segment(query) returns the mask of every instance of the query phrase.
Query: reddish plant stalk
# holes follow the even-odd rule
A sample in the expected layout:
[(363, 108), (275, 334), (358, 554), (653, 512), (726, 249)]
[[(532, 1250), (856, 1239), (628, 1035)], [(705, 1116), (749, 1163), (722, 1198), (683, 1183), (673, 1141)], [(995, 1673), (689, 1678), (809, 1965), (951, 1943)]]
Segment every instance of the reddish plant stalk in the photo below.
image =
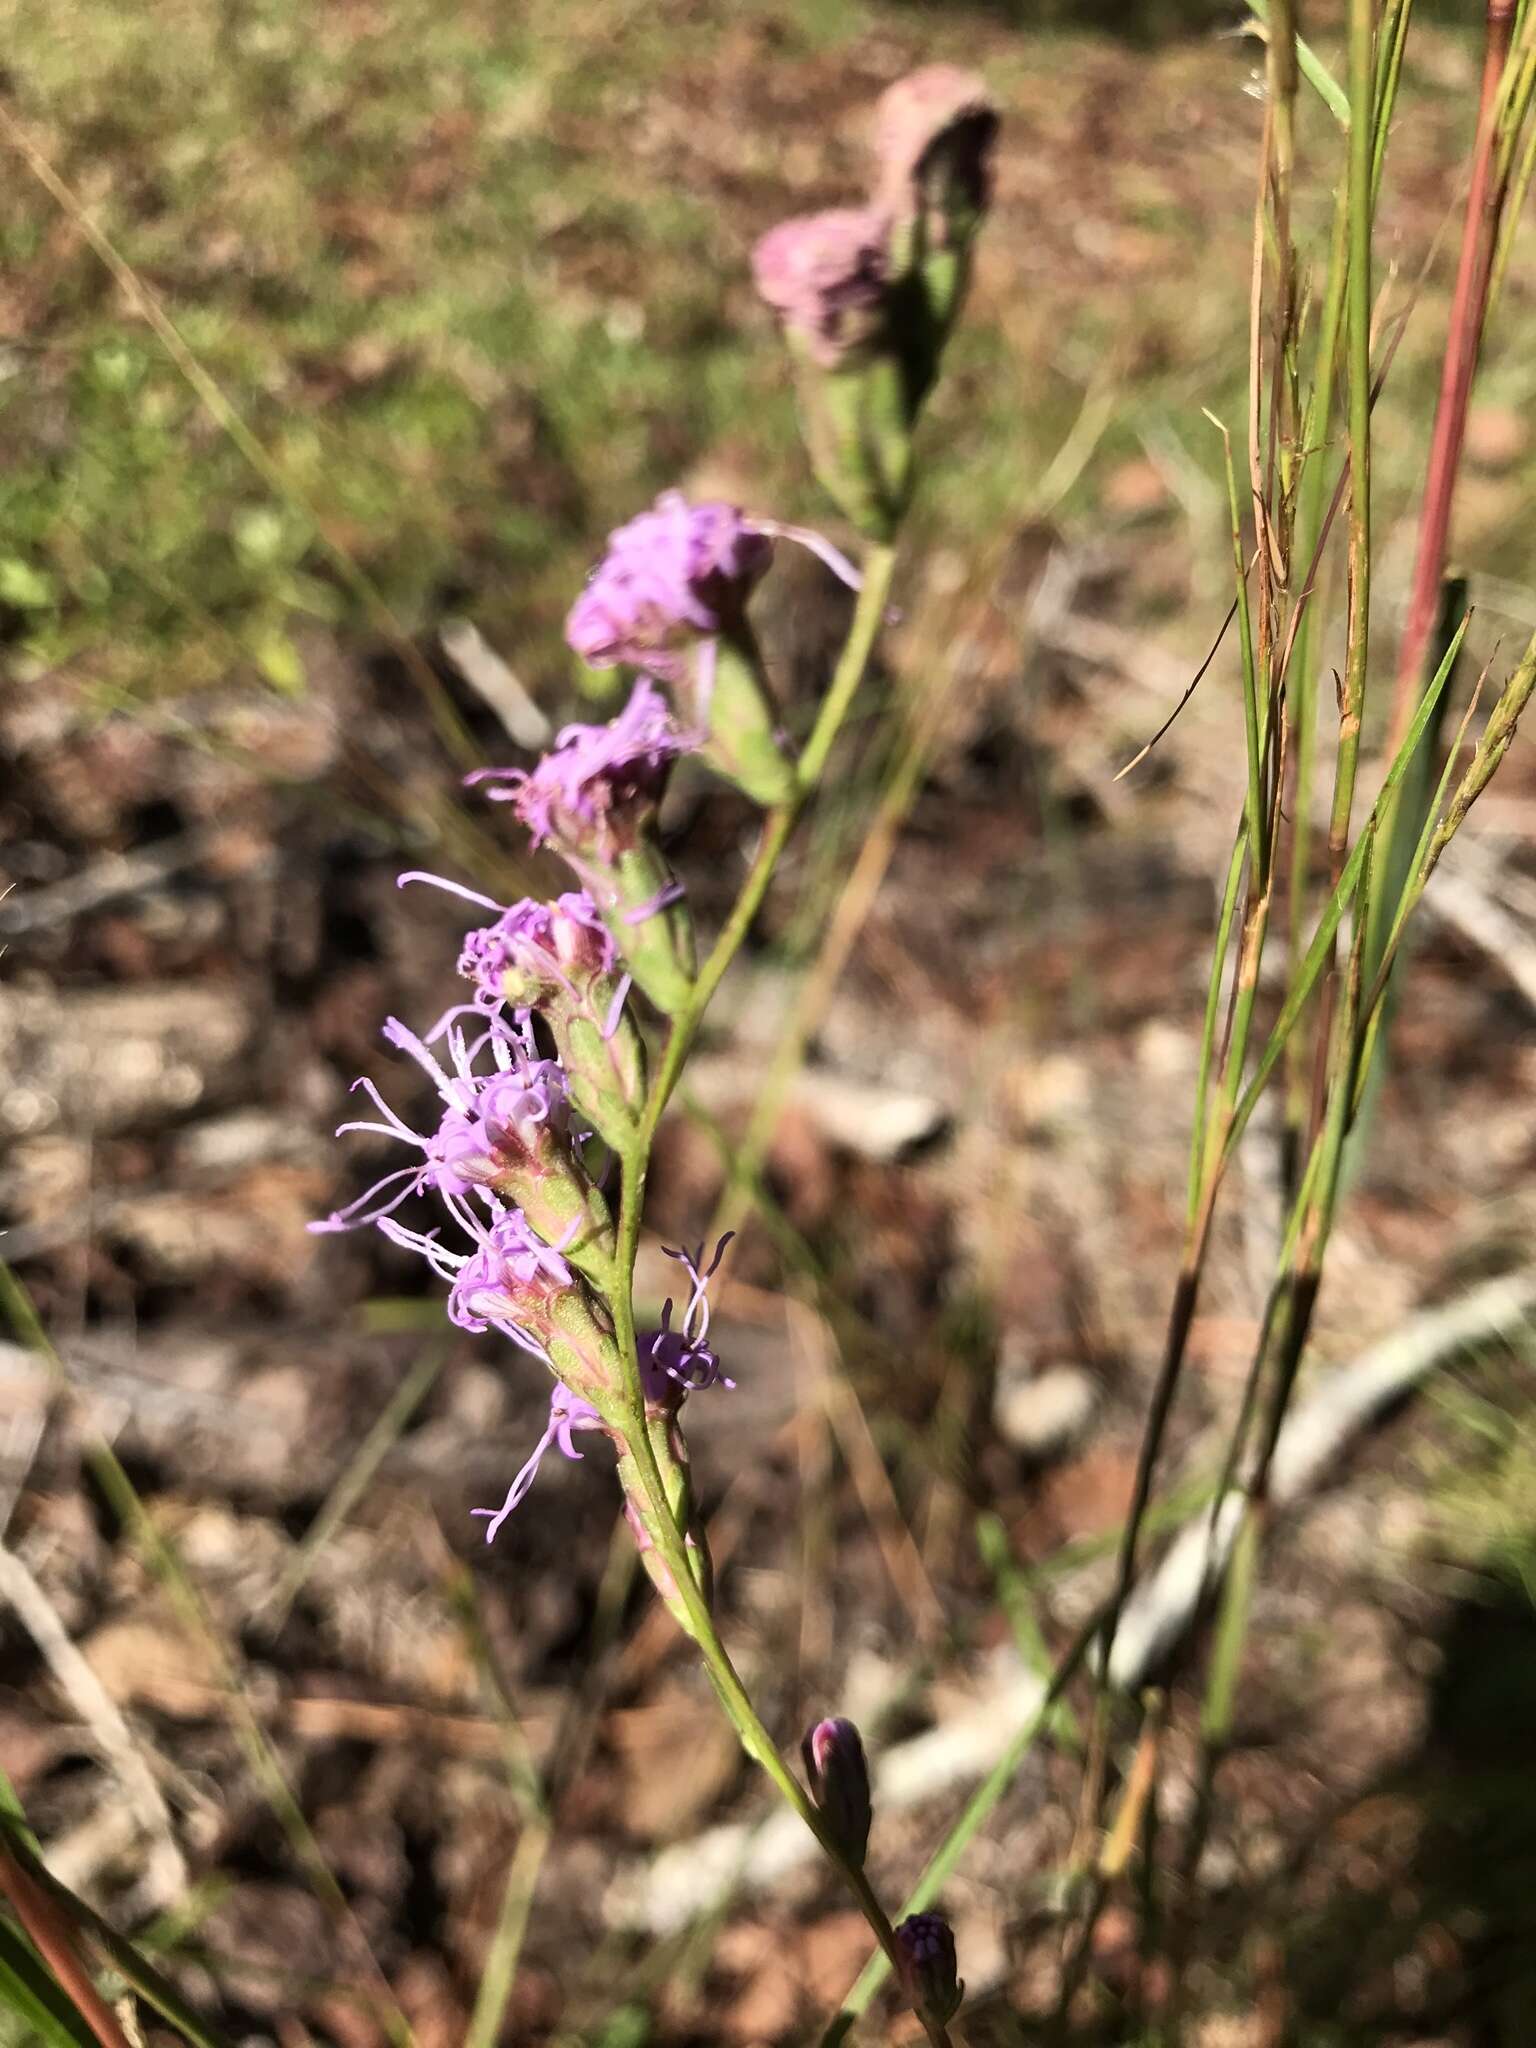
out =
[(0, 1842), (0, 1888), (18, 1920), (69, 1999), (104, 2048), (129, 2048), (127, 2037), (114, 2014), (101, 1997), (74, 1948), (67, 1918), (6, 1845)]
[(1485, 53), (1472, 172), (1421, 513), (1413, 580), (1397, 666), (1388, 749), (1397, 748), (1411, 720), (1428, 647), (1438, 614), (1455, 482), (1461, 459), (1469, 403), (1486, 317), (1490, 277), (1505, 186), (1494, 174), (1500, 90), (1513, 32), (1516, 0), (1487, 0)]

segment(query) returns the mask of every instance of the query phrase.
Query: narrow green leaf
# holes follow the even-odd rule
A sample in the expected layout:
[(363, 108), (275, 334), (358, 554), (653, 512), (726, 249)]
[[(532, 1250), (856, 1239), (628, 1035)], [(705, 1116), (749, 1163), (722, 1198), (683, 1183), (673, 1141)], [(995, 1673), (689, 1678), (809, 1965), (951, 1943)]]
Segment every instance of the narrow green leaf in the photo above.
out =
[(1457, 630), (1388, 771), (1367, 824), (1354, 845), (1337, 884), (1324, 907), (1307, 954), (1293, 978), (1285, 1004), (1255, 1067), (1253, 1078), (1236, 1106), (1224, 1147), (1225, 1156), (1230, 1157), (1282, 1051), (1330, 957), (1335, 936), (1345, 910), (1354, 895), (1374, 827), (1400, 783), (1435, 712), (1458, 655), (1470, 621), (1470, 614)]
[[(1303, 38), (1298, 37), (1296, 44), (1299, 69), (1344, 130), (1348, 131), (1351, 121), (1350, 108), (1347, 95), (1317, 54)], [(1251, 13), (1267, 32), (1269, 18), (1268, 0), (1249, 0)]]

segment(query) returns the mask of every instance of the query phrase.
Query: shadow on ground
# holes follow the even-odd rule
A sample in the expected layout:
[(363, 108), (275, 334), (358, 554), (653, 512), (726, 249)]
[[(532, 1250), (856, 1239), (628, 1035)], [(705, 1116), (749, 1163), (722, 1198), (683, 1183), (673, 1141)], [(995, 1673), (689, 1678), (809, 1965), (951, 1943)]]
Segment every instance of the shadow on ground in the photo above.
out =
[[(1336, 1865), (1322, 1909), (1296, 1926), (1287, 1963), (1294, 2022), (1288, 2039), (1348, 2048), (1445, 2036), (1468, 2048), (1526, 2048), (1536, 2003), (1536, 1945), (1532, 1941), (1532, 1902), (1536, 1897), (1536, 1779), (1529, 1764), (1536, 1723), (1536, 1611), (1520, 1589), (1496, 1583), (1453, 1609), (1439, 1643), (1443, 1661), (1430, 1693), (1428, 1726), (1419, 1754), (1336, 1818), (1315, 1852)], [(1407, 1809), (1419, 1837), (1405, 1869), (1391, 1853), (1376, 1854), (1372, 1836)], [(1298, 1891), (1310, 1890), (1304, 1870), (1293, 1873)]]

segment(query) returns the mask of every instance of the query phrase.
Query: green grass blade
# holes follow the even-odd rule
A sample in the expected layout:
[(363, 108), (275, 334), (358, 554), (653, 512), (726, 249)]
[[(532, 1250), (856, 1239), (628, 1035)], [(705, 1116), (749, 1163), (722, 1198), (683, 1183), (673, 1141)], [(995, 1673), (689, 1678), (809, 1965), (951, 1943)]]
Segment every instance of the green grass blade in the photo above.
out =
[[(411, 2030), (343, 1890), (307, 1822), (276, 1749), (259, 1720), (241, 1680), (241, 1667), (212, 1623), (202, 1597), (171, 1542), (162, 1533), (106, 1438), (98, 1432), (85, 1438), (85, 1455), (93, 1476), (125, 1530), (168, 1595), (184, 1628), (204, 1646), (218, 1675), (231, 1728), (255, 1780), (316, 1895), (330, 1915), (340, 1936), (353, 1948), (370, 1982), (371, 2002), (389, 2038), (401, 2048), (410, 2048)], [(38, 1354), (61, 1393), (74, 1395), (65, 1363), (47, 1334), (28, 1291), (11, 1267), (0, 1257), (0, 1309), (22, 1343)]]
[(1256, 1065), (1252, 1080), (1237, 1103), (1222, 1151), (1229, 1158), (1287, 1041), (1331, 957), (1334, 938), (1346, 908), (1355, 894), (1371, 837), (1372, 825), (1379, 819), (1402, 780), (1435, 713), (1461, 647), (1470, 620), (1464, 619), (1456, 632), (1387, 773), (1366, 829), (1360, 834), (1336, 886), (1325, 905), (1308, 951), (1293, 979), (1279, 1017)]
[[(1306, 41), (1298, 36), (1296, 40), (1297, 60), (1300, 71), (1344, 130), (1349, 130), (1351, 118), (1348, 96), (1322, 60)], [(1251, 13), (1267, 33), (1270, 10), (1266, 0), (1249, 0)]]
[(39, 1847), (19, 1799), (4, 1772), (0, 1769), (0, 1831), (12, 1853), (39, 1887), (45, 1889), (83, 1932), (88, 1935), (131, 1989), (183, 2035), (192, 2048), (228, 2048), (228, 2044), (205, 2024), (138, 1948), (54, 1877), (40, 1859)]
[(503, 2037), (504, 2020), (513, 1990), (537, 1884), (550, 1842), (550, 1828), (542, 1820), (524, 1827), (509, 1868), (496, 1928), (465, 2041), (465, 2048), (494, 2048)]

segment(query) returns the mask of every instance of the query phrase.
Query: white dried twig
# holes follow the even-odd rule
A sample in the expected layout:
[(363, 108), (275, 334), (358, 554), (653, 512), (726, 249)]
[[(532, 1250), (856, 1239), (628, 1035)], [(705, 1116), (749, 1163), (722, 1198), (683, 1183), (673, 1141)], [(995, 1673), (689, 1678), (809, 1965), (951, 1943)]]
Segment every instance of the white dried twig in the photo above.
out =
[(129, 1808), (152, 1845), (140, 1898), (163, 1904), (183, 1892), (187, 1869), (174, 1835), (172, 1819), (159, 1786), (122, 1713), (80, 1650), (74, 1645), (42, 1588), (15, 1552), (0, 1545), (0, 1595), (7, 1599), (32, 1637), (69, 1702), (90, 1733), (103, 1760), (116, 1775)]

